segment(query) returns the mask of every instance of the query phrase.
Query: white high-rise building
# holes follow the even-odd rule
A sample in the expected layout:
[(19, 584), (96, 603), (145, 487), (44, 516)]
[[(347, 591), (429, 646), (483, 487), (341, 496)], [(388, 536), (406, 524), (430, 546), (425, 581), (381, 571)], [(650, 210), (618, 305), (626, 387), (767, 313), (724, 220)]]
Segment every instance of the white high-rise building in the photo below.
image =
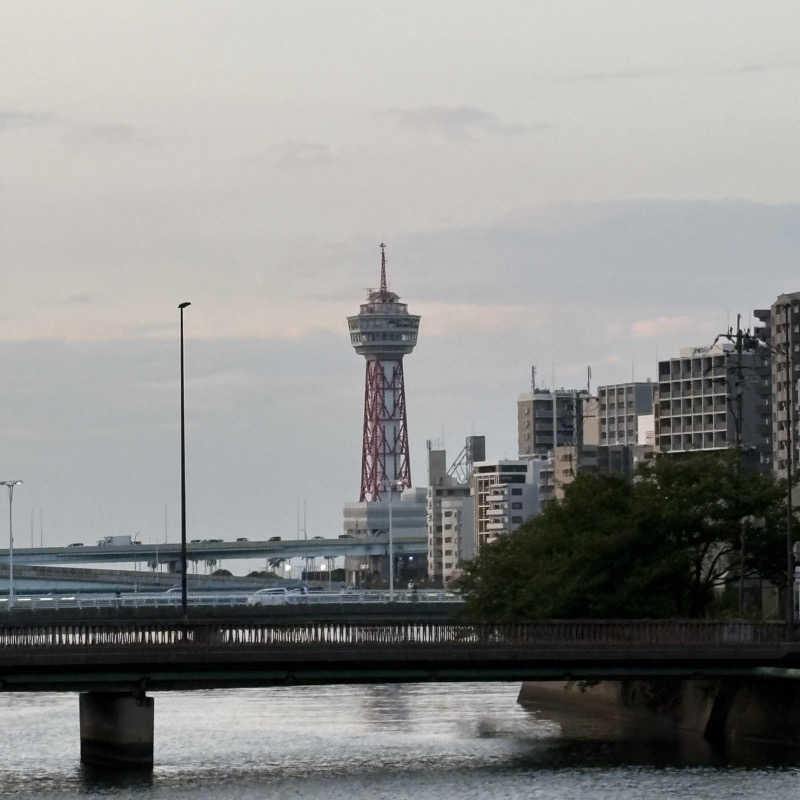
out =
[(473, 526), (474, 528), (473, 516), (474, 502), (472, 497), (449, 497), (441, 499), (440, 520), (442, 527), (442, 578), (445, 585), (461, 574), (463, 565), (474, 557), (475, 552)]
[(476, 555), (481, 547), (503, 535), (511, 533), (540, 511), (538, 484), (534, 480), (533, 470), (530, 462), (523, 460), (478, 461), (474, 465), (471, 482), (474, 511), (473, 526)]

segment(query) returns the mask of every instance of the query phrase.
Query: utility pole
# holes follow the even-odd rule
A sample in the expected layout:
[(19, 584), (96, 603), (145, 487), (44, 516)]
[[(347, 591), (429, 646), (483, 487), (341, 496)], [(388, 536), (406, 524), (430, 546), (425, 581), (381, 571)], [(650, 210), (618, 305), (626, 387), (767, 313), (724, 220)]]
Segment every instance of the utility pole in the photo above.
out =
[(737, 358), (737, 398), (736, 429), (737, 447), (739, 450), (741, 459), (742, 443), (743, 413), (743, 371), (742, 360), (744, 335), (740, 325), (741, 315), (737, 314), (736, 346)]
[[(772, 355), (784, 355), (784, 379), (785, 399), (784, 414), (786, 461), (786, 569), (785, 621), (789, 631), (794, 625), (794, 581), (793, 532), (793, 500), (792, 496), (794, 443), (793, 416), (794, 393), (793, 378), (793, 348), (791, 318), (791, 303), (784, 304), (785, 340), (783, 345), (774, 344), (768, 347)], [(723, 337), (736, 343), (738, 358), (737, 372), (739, 379), (737, 434), (737, 443), (741, 449), (742, 429), (741, 417), (742, 413), (741, 391), (742, 375), (742, 351), (745, 338), (752, 343), (749, 333), (742, 334), (738, 316), (736, 337), (730, 327), (726, 334), (719, 335), (714, 342)], [(744, 542), (742, 542), (741, 559), (744, 560)], [(776, 328), (778, 310), (776, 306)], [(740, 599), (743, 591), (740, 586)]]

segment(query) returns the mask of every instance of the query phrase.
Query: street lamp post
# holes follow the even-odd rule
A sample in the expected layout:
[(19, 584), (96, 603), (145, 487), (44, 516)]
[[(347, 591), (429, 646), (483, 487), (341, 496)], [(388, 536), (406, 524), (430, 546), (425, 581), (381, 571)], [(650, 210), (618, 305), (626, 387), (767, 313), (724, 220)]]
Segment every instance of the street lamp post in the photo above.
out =
[(15, 487), (22, 484), (23, 480), (7, 480), (0, 483), (8, 488), (9, 500), (9, 577), (8, 604), (7, 606), (9, 611), (13, 608), (15, 600), (13, 577), (13, 495)]
[(393, 494), (395, 489), (402, 490), (404, 484), (400, 481), (391, 481), (384, 485), (384, 491), (388, 491), (388, 512), (389, 510), (388, 541), (389, 573), (389, 599), (391, 603), (394, 599), (394, 569), (393, 546)]
[(186, 525), (186, 469), (185, 446), (185, 402), (184, 379), (184, 310), (192, 303), (185, 301), (178, 305), (180, 313), (180, 427), (181, 449), (181, 599), (183, 616), (187, 617), (187, 548)]

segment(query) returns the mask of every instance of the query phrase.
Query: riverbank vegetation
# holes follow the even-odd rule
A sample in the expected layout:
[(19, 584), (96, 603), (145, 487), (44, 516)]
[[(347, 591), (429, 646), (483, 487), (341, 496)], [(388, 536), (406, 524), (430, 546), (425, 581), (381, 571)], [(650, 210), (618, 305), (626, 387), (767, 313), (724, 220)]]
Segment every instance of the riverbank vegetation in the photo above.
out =
[(498, 621), (543, 618), (649, 618), (710, 616), (722, 588), (741, 577), (760, 577), (782, 588), (786, 578), (785, 488), (771, 476), (742, 471), (736, 451), (722, 454), (694, 454), (689, 457), (660, 457), (642, 467), (633, 481), (614, 475), (581, 473), (567, 489), (563, 501), (553, 503), (514, 533), (487, 545), (466, 569), (460, 583), (470, 616)]

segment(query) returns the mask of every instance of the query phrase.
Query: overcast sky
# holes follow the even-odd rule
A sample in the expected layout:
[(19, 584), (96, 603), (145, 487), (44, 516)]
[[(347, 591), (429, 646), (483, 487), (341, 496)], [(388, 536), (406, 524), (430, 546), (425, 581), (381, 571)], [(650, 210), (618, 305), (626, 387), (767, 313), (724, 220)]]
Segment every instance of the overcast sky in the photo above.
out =
[(358, 498), (364, 362), (350, 349), (345, 320), (377, 279), (378, 241), (389, 243), (390, 284), (422, 319), (418, 349), (405, 361), (414, 480), (425, 482), (425, 439), (443, 439), (453, 456), (469, 433), (485, 433), (489, 457), (516, 456), (515, 398), (527, 388), (531, 362), (547, 384), (580, 386), (591, 363), (595, 384), (654, 375), (656, 359), (709, 341), (741, 312), (769, 305), (780, 291), (800, 290), (800, 10), (786, 0), (684, 0), (658, 4), (627, 0), (444, 2), (194, 0), (51, 3), (30, 0), (0, 9), (0, 363), (3, 375), (0, 476), (25, 480), (14, 501), (19, 538), (27, 543), (31, 507), (44, 508), (46, 540), (60, 544), (139, 530), (146, 541), (161, 538), (166, 503), (172, 540), (177, 536), (177, 303), (192, 300), (187, 316), (190, 538), (293, 534), (298, 498), (307, 498), (310, 534), (337, 535), (344, 501)]

